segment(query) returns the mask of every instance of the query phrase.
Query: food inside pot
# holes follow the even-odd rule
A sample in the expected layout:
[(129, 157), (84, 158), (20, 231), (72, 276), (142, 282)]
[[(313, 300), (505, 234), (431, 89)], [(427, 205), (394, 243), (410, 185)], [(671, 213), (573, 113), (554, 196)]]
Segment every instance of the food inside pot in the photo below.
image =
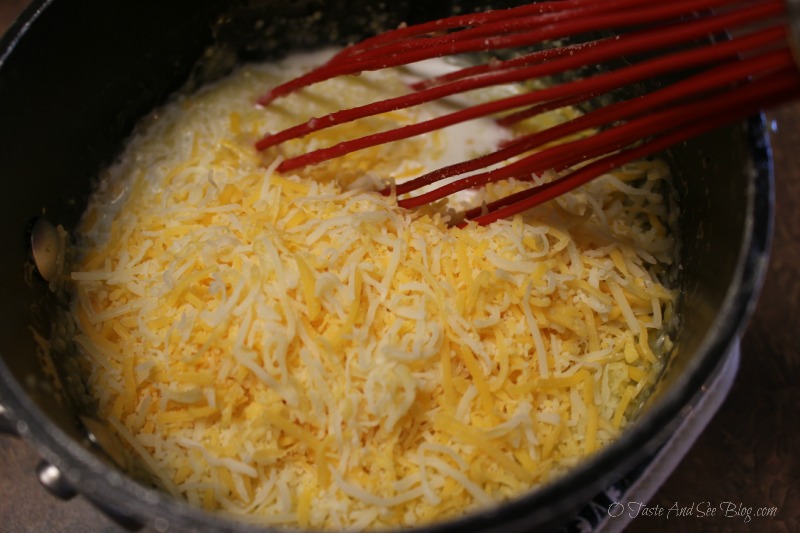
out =
[[(353, 128), (384, 128), (411, 123), (462, 103), (448, 102), (384, 114), (366, 124), (344, 125), (260, 154), (252, 145), (261, 136), (340, 108), (405, 92), (407, 71), (393, 70), (331, 80), (260, 109), (253, 103), (266, 90), (322, 58), (318, 55), (296, 55), (277, 63), (242, 67), (225, 80), (176, 99), (144, 120), (119, 160), (101, 178), (76, 235), (77, 245), (67, 281), (76, 333), (63, 340), (73, 345), (87, 387), (82, 401), (107, 422), (164, 489), (201, 507), (250, 516), (264, 523), (332, 529), (382, 528), (433, 522), (512, 498), (556, 477), (615, 439), (630, 421), (663, 367), (675, 294), (664, 282), (675, 252), (669, 225), (669, 173), (663, 161), (640, 161), (613, 172), (576, 191), (516, 217), (486, 225), (453, 226), (452, 207), (477, 206), (530, 185), (514, 180), (490, 185), (419, 210), (405, 210), (375, 189), (490, 149), (511, 136), (552, 125), (580, 111), (570, 108), (550, 112), (505, 130), (486, 120), (354, 153), (336, 161), (283, 175), (274, 170), (283, 158), (353, 135)], [(532, 87), (512, 86), (491, 90), (526, 91)]]

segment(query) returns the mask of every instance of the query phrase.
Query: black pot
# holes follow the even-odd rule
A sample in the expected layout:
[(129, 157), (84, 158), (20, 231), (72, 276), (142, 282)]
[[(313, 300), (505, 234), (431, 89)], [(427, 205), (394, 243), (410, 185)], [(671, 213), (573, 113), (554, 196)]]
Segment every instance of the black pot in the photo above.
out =
[[(129, 524), (146, 524), (161, 530), (168, 524), (171, 530), (257, 531), (262, 529), (199, 510), (130, 478), (87, 435), (103, 441), (103, 430), (74, 410), (62, 388), (70, 386), (69, 376), (55, 377), (59, 361), (38, 350), (30, 330), (48, 331), (52, 296), (45, 283), (33, 273), (30, 254), (30, 220), (43, 214), (51, 221), (71, 229), (80, 217), (95, 176), (117, 155), (136, 121), (190, 79), (197, 84), (224, 74), (235, 62), (279, 56), (289, 50), (351, 40), (369, 32), (446, 15), (456, 7), (447, 2), (365, 2), (357, 0), (192, 0), (139, 0), (127, 2), (44, 0), (31, 7), (3, 39), (0, 49), (0, 168), (6, 188), (1, 229), (9, 238), (8, 256), (0, 264), (3, 280), (0, 316), (0, 399), (8, 424), (32, 443), (45, 459), (60, 471), (64, 480), (97, 505)], [(668, 368), (644, 413), (618, 440), (556, 481), (510, 502), (452, 521), (425, 527), (423, 531), (524, 531), (558, 526), (603, 487), (657, 450), (703, 395), (702, 388), (723, 359), (750, 312), (765, 269), (772, 211), (772, 175), (763, 122), (759, 117), (677, 146), (667, 156), (674, 170), (680, 213), (680, 327)], [(452, 2), (464, 11), (486, 6), (483, 2)]]

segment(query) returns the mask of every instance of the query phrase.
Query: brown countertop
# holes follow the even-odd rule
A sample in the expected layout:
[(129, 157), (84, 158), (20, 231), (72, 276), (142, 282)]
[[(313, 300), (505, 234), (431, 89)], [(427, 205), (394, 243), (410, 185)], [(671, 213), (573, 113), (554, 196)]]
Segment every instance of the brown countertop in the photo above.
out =
[[(721, 509), (712, 517), (691, 516), (675, 518), (641, 517), (634, 520), (628, 530), (636, 532), (675, 531), (800, 531), (800, 426), (795, 419), (800, 413), (800, 260), (800, 107), (800, 103), (773, 110), (768, 116), (776, 127), (772, 142), (776, 172), (776, 222), (770, 266), (760, 301), (742, 340), (740, 369), (729, 396), (706, 430), (664, 485), (648, 503), (669, 509), (676, 504), (680, 507), (720, 506), (730, 501), (737, 509), (752, 508), (751, 517), (726, 517)], [(116, 532), (122, 530), (79, 497), (64, 503), (49, 494), (37, 482), (34, 473), (39, 457), (28, 445), (16, 439), (0, 436), (0, 530), (12, 532)], [(0, 0), (0, 35), (29, 1), (25, 0)], [(760, 507), (777, 507), (777, 516), (767, 518), (754, 516)]]

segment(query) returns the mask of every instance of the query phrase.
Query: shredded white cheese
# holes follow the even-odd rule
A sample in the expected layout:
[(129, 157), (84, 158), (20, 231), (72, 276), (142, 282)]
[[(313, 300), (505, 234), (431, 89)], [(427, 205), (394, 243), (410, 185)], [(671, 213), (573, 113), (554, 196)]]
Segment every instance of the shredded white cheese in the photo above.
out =
[[(283, 157), (371, 128), (409, 123), (436, 108), (391, 113), (259, 155), (251, 148), (256, 137), (341, 106), (406, 90), (394, 71), (328, 82), (259, 110), (251, 104), (262, 91), (295, 72), (280, 65), (245, 68), (224, 82), (173, 102), (141, 128), (91, 201), (80, 232), (82, 256), (72, 275), (76, 296), (77, 345), (85, 355), (86, 380), (98, 409), (169, 490), (197, 505), (247, 515), (264, 523), (331, 529), (373, 529), (435, 521), (513, 497), (548, 480), (614, 439), (661, 366), (649, 343), (669, 319), (673, 295), (656, 277), (669, 264), (673, 243), (665, 228), (666, 208), (658, 191), (667, 175), (661, 162), (639, 162), (530, 213), (486, 227), (448, 227), (444, 206), (409, 212), (363, 185), (365, 175), (400, 181), (437, 163), (436, 146), (454, 147), (448, 132), (367, 150), (288, 176), (274, 172)], [(512, 180), (456, 200), (480, 204), (525, 186)], [(521, 125), (520, 130), (540, 128), (560, 119), (556, 113)], [(485, 149), (475, 137), (460, 142), (468, 152)]]

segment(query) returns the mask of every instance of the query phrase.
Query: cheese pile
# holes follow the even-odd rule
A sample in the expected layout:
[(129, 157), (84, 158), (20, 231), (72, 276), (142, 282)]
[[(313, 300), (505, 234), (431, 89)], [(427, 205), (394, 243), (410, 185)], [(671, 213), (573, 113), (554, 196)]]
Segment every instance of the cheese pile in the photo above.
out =
[[(71, 275), (75, 293), (76, 343), (84, 357), (87, 385), (97, 410), (167, 490), (199, 506), (247, 516), (262, 523), (330, 529), (375, 529), (432, 522), (511, 498), (558, 475), (615, 438), (654, 382), (668, 338), (662, 333), (675, 296), (656, 279), (669, 264), (674, 244), (665, 228), (666, 209), (660, 192), (668, 176), (661, 162), (638, 162), (530, 213), (486, 226), (449, 227), (443, 205), (411, 212), (369, 189), (376, 178), (404, 179), (428, 166), (448, 150), (448, 132), (363, 151), (297, 174), (280, 175), (273, 170), (284, 155), (279, 150), (257, 155), (251, 147), (259, 135), (319, 114), (329, 108), (405, 90), (394, 71), (329, 82), (260, 110), (251, 103), (282, 75), (282, 64), (247, 68), (195, 95), (181, 97), (149, 119), (100, 183), (80, 228), (81, 258)], [(359, 128), (409, 123), (431, 109), (388, 113)], [(281, 148), (295, 154), (353, 130), (350, 126)], [(481, 202), (527, 186), (513, 182), (493, 185), (472, 200)]]

